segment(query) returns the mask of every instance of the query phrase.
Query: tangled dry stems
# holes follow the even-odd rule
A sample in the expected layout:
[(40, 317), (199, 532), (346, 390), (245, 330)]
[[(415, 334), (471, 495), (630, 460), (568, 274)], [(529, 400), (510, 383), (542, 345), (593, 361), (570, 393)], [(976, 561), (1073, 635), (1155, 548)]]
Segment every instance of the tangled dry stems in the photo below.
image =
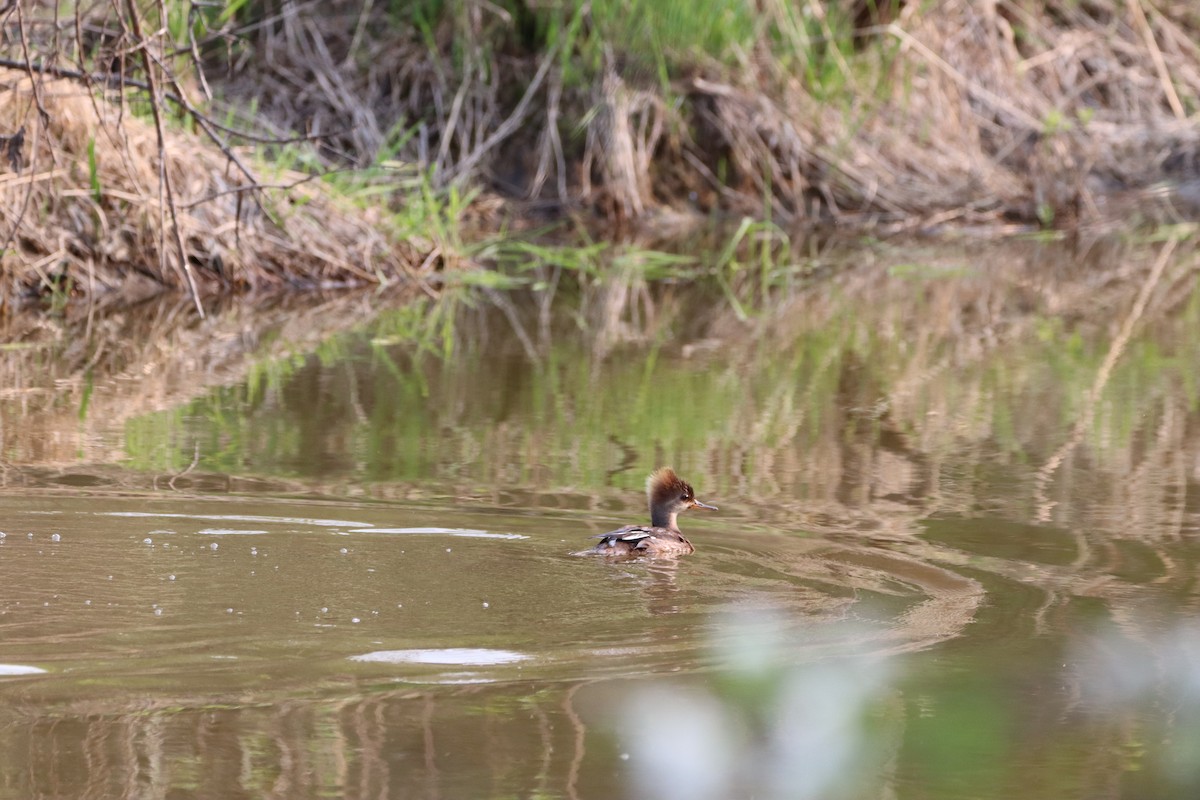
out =
[[(154, 125), (111, 92), (94, 92), (77, 80), (45, 78), (10, 69), (0, 71), (0, 130), (25, 130), (21, 169), (0, 174), (0, 208), (7, 232), (16, 228), (11, 247), (0, 257), (8, 298), (55, 288), (97, 294), (119, 290), (128, 294), (188, 287), (187, 270), (193, 272), (200, 294), (223, 290), (256, 290), (277, 287), (324, 287), (386, 282), (405, 278), (421, 260), (418, 243), (393, 243), (366, 213), (343, 204), (303, 174), (281, 171), (266, 180), (254, 180), (233, 167), (226, 155), (206, 141), (173, 125), (165, 131), (163, 165)], [(186, 259), (182, 266), (171, 237), (176, 223)], [(173, 188), (174, 219), (168, 214), (165, 184)]]
[[(686, 103), (672, 103), (611, 53), (592, 86), (567, 86), (552, 77), (538, 88), (536, 106), (509, 146), (479, 152), (508, 118), (514, 104), (546, 55), (488, 51), (488, 26), (513, 25), (494, 4), (466, 3), (461, 18), (443, 20), (435, 48), (419, 47), (387, 24), (384, 10), (352, 0), (332, 3), (341, 13), (318, 26), (283, 6), (278, 23), (261, 34), (264, 55), (253, 76), (234, 84), (241, 97), (257, 97), (284, 128), (294, 128), (304, 119), (325, 132), (351, 120), (339, 148), (357, 163), (369, 162), (397, 126), (413, 130), (405, 155), (447, 178), (462, 178), (464, 159), (473, 178), (513, 193), (581, 200), (612, 216), (638, 217), (663, 206), (680, 207), (690, 194), (702, 207), (790, 220), (830, 220), (911, 226), (950, 221), (1018, 220), (1065, 226), (1102, 217), (1107, 196), (1179, 176), (1169, 168), (1198, 147), (1194, 111), (1200, 103), (1200, 48), (1194, 42), (1200, 19), (1188, 4), (1119, 0), (1035, 4), (1016, 1), (901, 3), (895, 16), (856, 31), (859, 52), (847, 55), (832, 45), (797, 36), (794, 47), (809, 59), (824, 57), (833, 92), (779, 59), (766, 41), (740, 58), (741, 70), (702, 62), (672, 83)], [(786, 31), (787, 4), (769, 1), (760, 10)], [(806, 7), (824, 22), (831, 10), (815, 0)], [(363, 39), (362, 29), (387, 32)]]
[[(983, 3), (949, 0), (932, 6), (907, 4), (898, 18), (872, 31), (882, 53), (890, 40), (895, 46), (894, 57), (879, 61), (873, 74), (841, 76), (854, 88), (845, 104), (819, 102), (791, 76), (772, 72), (770, 61), (738, 85), (696, 79), (692, 83), (704, 121), (727, 148), (740, 171), (761, 195), (765, 186), (756, 176), (769, 176), (774, 213), (784, 218), (864, 215), (891, 221), (1010, 218), (1068, 223), (1095, 217), (1103, 197), (1120, 190), (1141, 187), (1169, 177), (1168, 157), (1197, 148), (1197, 127), (1179, 103), (1183, 96), (1193, 108), (1200, 97), (1200, 57), (1191, 39), (1181, 34), (1182, 6), (1160, 8), (1149, 19), (1126, 11), (1138, 3), (1046, 4), (1040, 8), (1013, 2)], [(779, 87), (765, 96), (762, 86)]]
[[(467, 2), (446, 13), (424, 39), (390, 19), (385, 3), (327, 0), (316, 17), (311, 2), (263, 2), (262, 19), (237, 35), (244, 46), (226, 61), (207, 54), (197, 79), (236, 107), (257, 109), (257, 122), (319, 138), (322, 156), (341, 165), (366, 166), (388, 157), (427, 169), (436, 184), (485, 185), (505, 195), (589, 206), (610, 219), (646, 219), (665, 207), (898, 229), (1000, 221), (1066, 226), (1156, 213), (1148, 201), (1175, 201), (1165, 212), (1195, 214), (1200, 207), (1200, 129), (1195, 120), (1200, 101), (1200, 14), (1184, 1), (1087, 0), (903, 3), (854, 30), (854, 52), (837, 45), (829, 4), (808, 0), (802, 12), (820, 20), (823, 40), (795, 28), (795, 5), (773, 0), (760, 4), (763, 20), (792, 35), (793, 54), (816, 72), (779, 58), (779, 43), (762, 40), (730, 63), (696, 56), (664, 85), (608, 42), (601, 69), (590, 84), (568, 76), (573, 44), (515, 45), (517, 23), (503, 4)], [(233, 148), (174, 130), (167, 131), (166, 177), (178, 190), (176, 226), (167, 211), (152, 127), (130, 111), (127, 97), (82, 81), (50, 80), (29, 70), (3, 73), (0, 135), (26, 128), (26, 171), (0, 173), (0, 201), (15, 244), (3, 255), (9, 292), (69, 278), (92, 289), (118, 285), (134, 275), (178, 287), (192, 270), (201, 289), (385, 281), (432, 263), (421, 244), (396, 245), (371, 216), (340, 207), (313, 183), (273, 192), (257, 191)], [(166, 244), (173, 224), (182, 236), (186, 258), (171, 257)], [(45, 93), (46, 125), (34, 117), (33, 78)], [(99, 192), (90, 177), (87, 152), (93, 141)], [(271, 181), (288, 186), (303, 177), (284, 174)]]

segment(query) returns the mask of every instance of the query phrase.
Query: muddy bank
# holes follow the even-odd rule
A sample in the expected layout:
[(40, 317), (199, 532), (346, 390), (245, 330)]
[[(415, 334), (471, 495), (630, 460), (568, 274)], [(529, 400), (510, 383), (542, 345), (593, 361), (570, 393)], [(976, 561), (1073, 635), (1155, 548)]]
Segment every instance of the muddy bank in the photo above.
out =
[(585, 227), (748, 216), (791, 227), (830, 225), (882, 234), (968, 225), (1069, 228), (1191, 220), (1199, 203), (1200, 16), (1186, 3), (1067, 2), (831, 4), (729, 3), (678, 8), (649, 4), (500, 2), (401, 6), (349, 0), (323, 2), (319, 19), (300, 3), (267, 0), (228, 12), (189, 12), (189, 25), (176, 25), (180, 4), (80, 7), (72, 36), (59, 32), (52, 3), (0, 21), (28, 50), (7, 53), (0, 81), (3, 300), (35, 296), (52, 303), (114, 291), (144, 294), (175, 286), (197, 296), (269, 288), (411, 283), (462, 261), (492, 265), (471, 242), (508, 226), (567, 219)]

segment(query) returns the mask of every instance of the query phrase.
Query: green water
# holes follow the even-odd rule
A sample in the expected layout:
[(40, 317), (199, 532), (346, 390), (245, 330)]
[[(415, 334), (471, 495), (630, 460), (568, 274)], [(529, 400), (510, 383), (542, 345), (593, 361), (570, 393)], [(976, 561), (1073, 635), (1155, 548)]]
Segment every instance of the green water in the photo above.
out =
[[(4, 467), (0, 520), (0, 797), (840, 798), (1196, 797), (1200, 782), (1200, 627), (1195, 621), (1200, 560), (1200, 303), (1192, 252), (1181, 249), (1158, 279), (1146, 280), (1158, 250), (1121, 251), (1124, 266), (1028, 244), (992, 257), (967, 249), (868, 251), (831, 277), (790, 281), (734, 305), (724, 284), (593, 284), (556, 295), (464, 291), (417, 303), (325, 306), (362, 322), (322, 339), (232, 370), (197, 347), (171, 360), (122, 361), (111, 373), (63, 377), (67, 345), (3, 365), (11, 387), (0, 399)], [(681, 518), (698, 552), (677, 561), (610, 562), (576, 555), (594, 535), (644, 518), (645, 474), (670, 463), (720, 512)], [(287, 341), (287, 324), (249, 336), (240, 320), (233, 335), (196, 327), (205, 342)], [(80, 335), (96, 353), (99, 322)]]

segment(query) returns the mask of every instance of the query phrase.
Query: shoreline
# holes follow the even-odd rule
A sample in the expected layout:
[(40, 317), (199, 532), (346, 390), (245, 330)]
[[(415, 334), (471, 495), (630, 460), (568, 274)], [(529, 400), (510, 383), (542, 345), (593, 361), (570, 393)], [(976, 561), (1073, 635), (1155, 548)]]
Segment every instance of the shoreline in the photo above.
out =
[(1124, 230), (1200, 219), (1200, 51), (1185, 34), (1200, 31), (1200, 14), (1099, 0), (1086, 8), (1054, 1), (1032, 11), (1013, 4), (905, 3), (848, 16), (815, 1), (803, 12), (769, 2), (760, 16), (733, 3), (728, 31), (646, 19), (624, 20), (608, 2), (536, 9), (519, 0), (503, 3), (506, 14), (430, 17), (423, 39), (407, 20), (368, 4), (336, 0), (317, 29), (288, 6), (262, 18), (204, 17), (202, 34), (233, 44), (225, 60), (199, 46), (168, 56), (176, 32), (137, 38), (121, 73), (33, 68), (41, 63), (97, 64), (110, 45), (98, 31), (149, 29), (152, 21), (105, 11), (68, 42), (34, 35), (25, 69), (0, 69), (0, 134), (6, 162), (0, 178), (5, 223), (0, 306), (12, 310), (31, 297), (51, 306), (119, 291), (136, 295), (181, 287), (199, 297), (327, 286), (416, 284), (463, 265), (494, 266), (478, 243), (503, 232), (557, 223), (592, 236), (626, 238), (747, 219), (788, 233), (833, 228), (870, 237), (909, 234)]

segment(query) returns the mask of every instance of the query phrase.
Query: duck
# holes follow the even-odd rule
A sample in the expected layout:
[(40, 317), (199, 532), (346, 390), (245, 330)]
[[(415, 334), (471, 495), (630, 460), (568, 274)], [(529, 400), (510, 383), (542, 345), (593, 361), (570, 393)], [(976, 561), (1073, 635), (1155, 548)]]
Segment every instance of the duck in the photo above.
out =
[(679, 528), (677, 520), (679, 513), (694, 508), (717, 511), (717, 507), (698, 501), (691, 485), (681, 479), (671, 467), (663, 467), (651, 473), (647, 478), (646, 487), (651, 520), (649, 525), (628, 525), (619, 529), (594, 536), (602, 541), (584, 553), (605, 556), (627, 556), (648, 555), (658, 557), (674, 557), (693, 553), (695, 549)]

